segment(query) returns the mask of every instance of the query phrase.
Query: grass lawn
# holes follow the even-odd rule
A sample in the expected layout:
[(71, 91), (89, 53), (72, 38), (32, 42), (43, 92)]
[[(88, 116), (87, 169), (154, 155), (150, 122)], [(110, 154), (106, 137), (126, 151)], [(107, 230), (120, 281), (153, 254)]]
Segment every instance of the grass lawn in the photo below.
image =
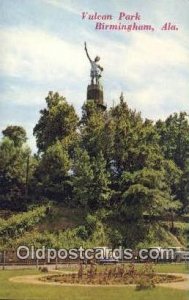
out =
[(183, 273), (188, 274), (189, 272), (189, 264), (182, 264), (170, 263), (167, 263), (163, 264), (156, 264), (155, 266), (155, 270), (156, 272), (169, 273)]
[(8, 280), (11, 277), (25, 275), (32, 275), (40, 273), (34, 270), (8, 270), (2, 271), (1, 269), (0, 274), (0, 299), (6, 299), (25, 300), (29, 299), (54, 300), (94, 300), (98, 299), (103, 300), (151, 300), (166, 300), (171, 298), (171, 300), (187, 300), (189, 296), (189, 292), (185, 291), (173, 289), (156, 287), (155, 289), (147, 291), (137, 291), (131, 287), (70, 287), (52, 286), (32, 285), (20, 283), (13, 283)]
[[(160, 264), (153, 264), (155, 272), (164, 273), (182, 273), (189, 274), (189, 264), (185, 265), (187, 264), (169, 263), (162, 264), (158, 263)], [(140, 264), (135, 264), (135, 268), (139, 268), (139, 269), (144, 267), (144, 264), (142, 264), (138, 263)], [(100, 265), (99, 264), (98, 269), (104, 269), (108, 266), (104, 265)], [(74, 268), (74, 267), (71, 269), (67, 268), (67, 270), (73, 271), (77, 271), (78, 269), (78, 267)], [(58, 269), (65, 270), (64, 268), (60, 268)], [(128, 264), (124, 265), (127, 266), (127, 265)]]

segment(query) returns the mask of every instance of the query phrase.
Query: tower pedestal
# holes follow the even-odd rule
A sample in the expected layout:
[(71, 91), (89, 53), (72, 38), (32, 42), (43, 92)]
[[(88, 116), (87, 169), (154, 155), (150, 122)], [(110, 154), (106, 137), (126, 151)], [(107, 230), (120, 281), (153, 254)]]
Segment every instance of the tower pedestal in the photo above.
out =
[(104, 110), (106, 110), (106, 105), (104, 105), (103, 98), (103, 86), (99, 84), (90, 84), (89, 86), (88, 84), (87, 91), (87, 100), (94, 100), (97, 105), (99, 106)]

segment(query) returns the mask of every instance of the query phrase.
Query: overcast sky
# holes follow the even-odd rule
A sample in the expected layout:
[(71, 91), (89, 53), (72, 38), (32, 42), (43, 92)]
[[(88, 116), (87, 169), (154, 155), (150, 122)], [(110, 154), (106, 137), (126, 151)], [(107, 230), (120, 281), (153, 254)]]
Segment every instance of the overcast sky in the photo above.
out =
[[(89, 81), (90, 66), (84, 51), (83, 42), (87, 41), (90, 54), (92, 58), (98, 55), (102, 58), (100, 64), (104, 67), (103, 80), (105, 99), (109, 107), (113, 102), (117, 102), (122, 91), (130, 107), (141, 111), (143, 116), (154, 120), (165, 117), (176, 111), (184, 110), (189, 112), (188, 96), (189, 92), (188, 86), (189, 70), (188, 38), (189, 34), (189, 0), (161, 0), (157, 1), (147, 0), (72, 0), (0, 0), (0, 131), (8, 125), (14, 124), (21, 125), (26, 128), (30, 146), (35, 150), (35, 141), (32, 135), (32, 131), (39, 117), (39, 110), (45, 106), (45, 98), (50, 90), (60, 92), (68, 101), (74, 105), (79, 114), (82, 105), (86, 98), (86, 88)], [(120, 11), (130, 14), (141, 13), (141, 24), (151, 24), (157, 29), (153, 32), (95, 31), (95, 21), (81, 20), (82, 12), (105, 14), (112, 14), (115, 18), (111, 23), (118, 23), (117, 17)], [(178, 26), (179, 31), (161, 31), (160, 29), (167, 21)]]

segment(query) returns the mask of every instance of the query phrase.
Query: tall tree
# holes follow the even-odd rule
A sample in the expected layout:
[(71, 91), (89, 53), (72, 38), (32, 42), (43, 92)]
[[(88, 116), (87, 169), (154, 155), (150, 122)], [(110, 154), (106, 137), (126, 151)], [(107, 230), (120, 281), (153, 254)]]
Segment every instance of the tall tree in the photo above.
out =
[(164, 154), (167, 159), (171, 159), (183, 170), (185, 167), (186, 160), (188, 159), (189, 155), (189, 126), (188, 117), (186, 112), (180, 112), (179, 114), (175, 113), (176, 114), (171, 115), (164, 121), (159, 120), (156, 124), (156, 128), (160, 138), (160, 144), (162, 148)]
[(112, 121), (112, 132), (114, 144), (113, 149), (113, 155), (111, 159), (112, 163), (112, 168), (115, 176), (121, 176), (122, 172), (127, 170), (132, 172), (136, 170), (141, 169), (146, 166), (150, 164), (155, 166), (158, 161), (160, 153), (161, 154), (159, 145), (158, 144), (158, 136), (155, 130), (151, 121), (147, 120), (143, 121), (140, 114), (130, 109), (127, 104), (121, 96), (119, 104), (110, 110), (110, 115), (109, 117)]
[(27, 140), (26, 136), (26, 132), (24, 128), (20, 126), (12, 125), (10, 126), (9, 126), (4, 130), (2, 132), (4, 136), (9, 138), (9, 139), (13, 141), (15, 146), (18, 147), (22, 146), (26, 141)]
[(89, 155), (88, 155), (87, 151), (79, 148), (77, 148), (75, 152), (73, 171), (73, 191), (74, 201), (76, 205), (80, 205), (85, 208), (87, 209), (91, 198), (93, 199), (94, 195), (93, 194), (92, 184), (94, 177), (93, 171)]
[(185, 167), (184, 167), (182, 175), (180, 180), (180, 184), (177, 188), (178, 192), (177, 191), (178, 196), (182, 202), (183, 205), (182, 210), (181, 212), (185, 212), (188, 213), (189, 211), (189, 157), (185, 162)]
[(56, 141), (53, 145), (49, 146), (46, 151), (42, 156), (36, 169), (35, 174), (35, 182), (36, 194), (42, 196), (42, 195), (54, 200), (59, 201), (66, 203), (70, 199), (71, 195), (71, 185), (69, 171), (71, 167), (71, 161), (68, 152), (67, 148), (63, 145), (61, 141)]
[(92, 164), (94, 177), (93, 181), (94, 181), (93, 185), (94, 189), (95, 202), (90, 204), (93, 208), (98, 209), (102, 208), (109, 207), (110, 200), (112, 193), (110, 186), (111, 181), (110, 180), (110, 175), (108, 171), (107, 170), (107, 163), (103, 155), (101, 150), (94, 159), (93, 157)]
[(181, 170), (182, 171), (180, 181), (180, 186), (173, 187), (176, 191), (177, 196), (183, 204), (183, 211), (189, 206), (189, 191), (187, 185), (188, 178), (189, 152), (189, 127), (188, 116), (186, 112), (182, 112), (178, 114), (176, 113), (171, 115), (164, 121), (159, 120), (156, 124), (156, 128), (159, 135), (159, 142), (163, 153), (166, 158), (174, 161)]
[[(172, 195), (170, 194), (170, 190), (167, 184), (166, 173), (162, 170), (156, 170), (148, 168), (143, 168), (142, 170), (136, 171), (132, 173), (128, 172), (123, 173), (120, 185), (121, 197), (121, 201), (117, 208), (117, 215), (119, 218), (120, 223), (124, 224), (126, 226), (120, 225), (120, 230), (122, 233), (123, 239), (123, 243), (132, 246), (136, 246), (140, 242), (144, 240), (148, 234), (152, 224), (154, 216), (166, 216), (176, 210), (180, 207), (180, 202), (173, 199)], [(145, 216), (149, 217), (147, 222)]]
[(46, 99), (47, 106), (48, 107), (40, 111), (41, 116), (33, 131), (37, 141), (37, 145), (39, 152), (43, 152), (50, 146), (54, 144), (57, 140), (62, 141), (66, 144), (71, 146), (77, 139), (77, 133), (76, 131), (78, 123), (78, 118), (72, 105), (68, 104), (65, 98), (61, 96), (57, 93), (49, 92), (49, 93)]
[(82, 117), (80, 123), (80, 129), (82, 137), (82, 147), (86, 149), (90, 156), (96, 156), (99, 152), (103, 150), (103, 146), (105, 141), (103, 139), (103, 135), (106, 117), (106, 115), (98, 105), (92, 100), (84, 104), (82, 110)]
[(73, 190), (75, 201), (82, 206), (91, 210), (91, 211), (95, 211), (98, 209), (109, 206), (109, 202), (111, 195), (111, 191), (109, 187), (110, 182), (108, 173), (106, 169), (106, 162), (104, 159), (102, 152), (101, 152), (95, 157), (90, 158), (86, 150), (77, 149), (75, 158), (73, 182)]
[(17, 210), (21, 209), (25, 209), (26, 205), (27, 197), (28, 180), (31, 174), (31, 170), (29, 170), (28, 165), (28, 160), (31, 155), (30, 149), (26, 146), (21, 146), (21, 143), (15, 144), (14, 140), (7, 137), (4, 137), (0, 144), (0, 205), (2, 208), (17, 209)]

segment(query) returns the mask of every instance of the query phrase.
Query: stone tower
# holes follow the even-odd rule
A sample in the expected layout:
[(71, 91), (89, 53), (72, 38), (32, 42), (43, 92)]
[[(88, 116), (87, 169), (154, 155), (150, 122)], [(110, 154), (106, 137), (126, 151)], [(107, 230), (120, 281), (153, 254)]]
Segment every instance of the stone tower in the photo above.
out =
[(92, 84), (88, 85), (87, 90), (87, 100), (94, 100), (94, 101), (102, 110), (106, 110), (106, 105), (104, 103), (103, 90), (103, 86), (99, 83), (97, 84)]

